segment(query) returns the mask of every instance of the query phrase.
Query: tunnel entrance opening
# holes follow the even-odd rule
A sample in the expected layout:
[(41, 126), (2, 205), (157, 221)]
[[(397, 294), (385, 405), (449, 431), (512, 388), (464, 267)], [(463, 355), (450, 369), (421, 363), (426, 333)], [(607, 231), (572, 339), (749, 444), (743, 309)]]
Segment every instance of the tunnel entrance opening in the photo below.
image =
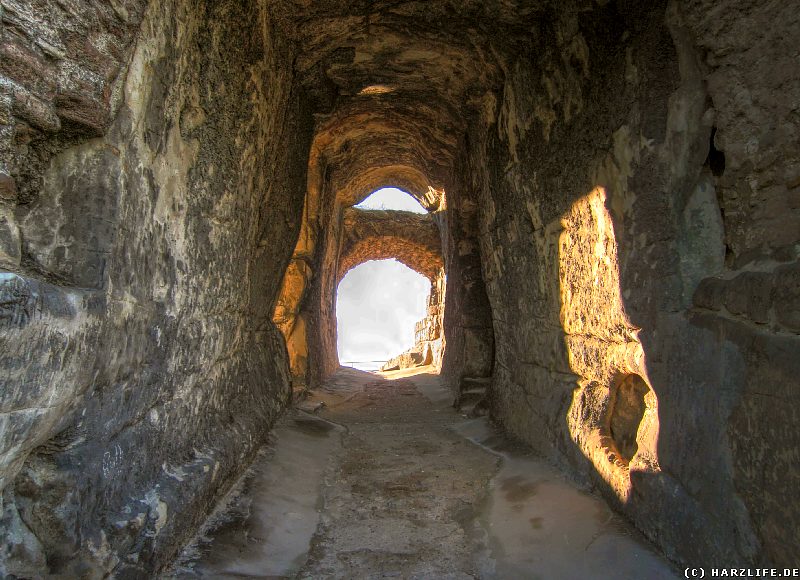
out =
[(367, 210), (392, 210), (407, 211), (422, 214), (426, 214), (427, 212), (418, 201), (408, 193), (400, 189), (391, 187), (384, 187), (373, 192), (365, 199), (354, 207)]
[(392, 358), (415, 346), (415, 325), (425, 317), (431, 287), (430, 280), (397, 261), (388, 259), (367, 261), (349, 271), (342, 279), (337, 289), (336, 299), (338, 356), (341, 364), (368, 371), (376, 371)]

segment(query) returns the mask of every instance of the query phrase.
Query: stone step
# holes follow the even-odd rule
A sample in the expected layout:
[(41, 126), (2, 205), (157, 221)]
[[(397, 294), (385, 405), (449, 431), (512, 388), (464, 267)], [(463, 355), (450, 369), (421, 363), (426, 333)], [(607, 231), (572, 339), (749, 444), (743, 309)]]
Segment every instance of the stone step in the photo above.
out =
[(464, 416), (471, 418), (481, 417), (487, 415), (489, 410), (486, 398), (485, 397), (478, 400), (460, 405), (458, 409)]
[(471, 392), (469, 393), (461, 393), (457, 398), (453, 406), (458, 409), (463, 410), (466, 406), (474, 405), (479, 402), (486, 398), (486, 392)]
[(492, 377), (463, 377), (460, 383), (460, 387), (462, 391), (472, 388), (485, 388), (491, 385)]
[(478, 417), (488, 414), (487, 390), (491, 383), (491, 377), (463, 377), (460, 383), (460, 391), (457, 396), (453, 406), (468, 417)]

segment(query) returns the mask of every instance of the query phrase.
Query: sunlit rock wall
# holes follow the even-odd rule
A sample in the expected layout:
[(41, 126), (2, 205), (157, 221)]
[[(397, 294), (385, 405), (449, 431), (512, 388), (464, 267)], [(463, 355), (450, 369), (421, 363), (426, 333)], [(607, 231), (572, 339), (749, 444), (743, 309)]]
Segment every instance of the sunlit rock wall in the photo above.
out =
[(327, 211), (326, 227), (321, 231), (315, 270), (316, 274), (309, 292), (309, 309), (307, 314), (308, 326), (309, 350), (311, 357), (309, 368), (310, 385), (316, 386), (338, 369), (339, 365), (337, 342), (336, 307), (336, 295), (339, 279), (339, 267), (340, 249), (343, 238), (343, 206), (331, 196), (331, 202)]
[[(4, 50), (40, 57), (49, 74), (28, 74), (29, 60), (2, 58), (3, 89), (13, 88), (12, 116), (5, 110), (2, 179), (4, 218), (3, 256), (0, 367), (2, 386), (0, 476), (3, 488), (2, 572), (26, 577), (50, 572), (68, 577), (149, 576), (180, 547), (251, 458), (288, 395), (289, 384), (284, 342), (270, 319), (280, 282), (299, 232), (312, 120), (291, 73), (292, 52), (273, 28), (270, 15), (257, 2), (153, 2), (145, 12), (135, 50), (129, 44), (144, 7), (132, 2), (110, 4), (108, 9), (87, 3), (65, 24), (42, 17), (40, 4), (2, 3)], [(61, 90), (48, 105), (49, 89), (38, 84), (54, 78), (77, 89), (67, 103)], [(82, 82), (99, 78), (100, 88)]]
[(387, 361), (381, 367), (380, 371), (389, 371), (424, 366), (431, 366), (431, 372), (440, 371), (444, 352), (443, 322), (445, 290), (446, 284), (444, 268), (440, 267), (438, 274), (431, 282), (431, 287), (426, 302), (426, 316), (415, 323), (415, 344), (410, 348)]
[(797, 98), (796, 67), (787, 61), (799, 39), (798, 16), (787, 7), (744, 1), (725, 4), (698, 2), (595, 6), (590, 12), (556, 13), (510, 64), (498, 105), (471, 127), (468, 161), (478, 202), (481, 258), (495, 331), (494, 379), (491, 391), (493, 416), (512, 432), (600, 489), (673, 559), (681, 562), (710, 565), (766, 563), (796, 565), (800, 514), (792, 491), (800, 485), (797, 461), (798, 357), (797, 228)]
[(320, 358), (313, 349), (320, 328), (317, 322), (317, 304), (313, 303), (312, 292), (316, 287), (323, 263), (320, 253), (328, 224), (334, 214), (334, 198), (324, 181), (325, 168), (321, 166), (319, 146), (313, 143), (308, 158), (307, 180), (304, 205), (299, 235), (288, 267), (285, 273), (272, 318), (285, 338), (289, 358), (293, 389), (299, 396), (309, 388), (317, 385), (322, 374)]

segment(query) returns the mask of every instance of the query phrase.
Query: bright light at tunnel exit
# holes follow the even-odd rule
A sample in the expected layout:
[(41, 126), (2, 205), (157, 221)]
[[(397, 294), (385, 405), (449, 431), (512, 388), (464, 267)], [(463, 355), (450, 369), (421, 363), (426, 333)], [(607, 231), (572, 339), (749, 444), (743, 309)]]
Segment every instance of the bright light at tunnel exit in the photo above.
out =
[(428, 279), (395, 260), (367, 261), (348, 272), (339, 285), (337, 292), (337, 342), (339, 359), (342, 365), (367, 370), (376, 370), (387, 360), (400, 354), (414, 345), (414, 328), (416, 322), (423, 319), (426, 313), (426, 301), (430, 291), (430, 283)]
[(399, 189), (389, 187), (377, 190), (355, 207), (361, 209), (374, 209), (397, 210), (407, 211), (424, 214), (428, 212), (409, 194)]

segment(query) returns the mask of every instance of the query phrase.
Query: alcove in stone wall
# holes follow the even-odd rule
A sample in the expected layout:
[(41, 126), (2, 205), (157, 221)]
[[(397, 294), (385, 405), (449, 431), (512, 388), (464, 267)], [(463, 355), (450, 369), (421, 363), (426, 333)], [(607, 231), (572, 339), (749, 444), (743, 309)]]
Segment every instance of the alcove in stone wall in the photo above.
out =
[(629, 463), (638, 450), (637, 435), (647, 407), (645, 399), (651, 390), (641, 376), (634, 374), (630, 374), (623, 377), (616, 385), (610, 403), (609, 432), (617, 450), (624, 461)]

